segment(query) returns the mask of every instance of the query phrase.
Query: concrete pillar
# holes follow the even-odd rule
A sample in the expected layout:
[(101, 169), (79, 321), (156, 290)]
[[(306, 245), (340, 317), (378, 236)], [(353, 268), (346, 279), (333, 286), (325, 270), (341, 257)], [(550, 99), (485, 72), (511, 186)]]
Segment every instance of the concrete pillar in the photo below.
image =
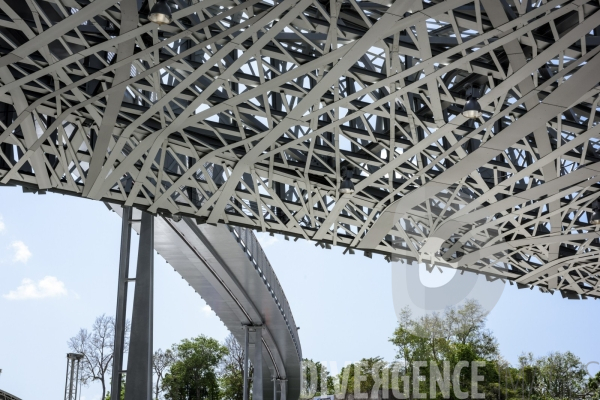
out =
[(254, 371), (253, 380), (253, 400), (263, 400), (263, 391), (262, 350), (262, 326), (256, 326), (254, 332), (254, 342), (255, 348), (253, 362)]
[(142, 212), (138, 258), (132, 318), (125, 395), (125, 400), (151, 400), (152, 392), (152, 366), (153, 344), (153, 289), (154, 267), (153, 259), (154, 231), (154, 218), (150, 213)]

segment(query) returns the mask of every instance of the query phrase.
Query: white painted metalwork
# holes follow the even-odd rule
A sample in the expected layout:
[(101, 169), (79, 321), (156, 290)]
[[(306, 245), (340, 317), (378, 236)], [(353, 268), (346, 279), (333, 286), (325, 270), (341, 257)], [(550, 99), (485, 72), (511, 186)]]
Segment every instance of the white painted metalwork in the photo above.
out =
[[(600, 8), (597, 0), (389, 0), (170, 0), (173, 22), (159, 27), (146, 18), (155, 0), (138, 3), (134, 0), (0, 0), (0, 184), (19, 184), (33, 191), (52, 191), (136, 207), (154, 213), (195, 217), (198, 222), (222, 222), (386, 255), (415, 259), (435, 254), (450, 265), (550, 291), (559, 290), (567, 297), (600, 296), (598, 226), (590, 224), (593, 203), (598, 197), (600, 134), (598, 119), (600, 53)], [(479, 87), (482, 116), (472, 121), (461, 114), (469, 87)], [(354, 193), (339, 193), (343, 168), (353, 169)]]

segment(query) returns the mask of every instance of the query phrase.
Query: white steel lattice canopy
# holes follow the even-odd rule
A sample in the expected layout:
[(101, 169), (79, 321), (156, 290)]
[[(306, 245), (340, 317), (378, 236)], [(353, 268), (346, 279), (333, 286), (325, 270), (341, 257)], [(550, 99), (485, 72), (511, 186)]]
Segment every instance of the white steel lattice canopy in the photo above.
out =
[[(589, 221), (600, 186), (600, 129), (598, 112), (600, 71), (600, 6), (596, 0), (371, 0), (170, 0), (173, 23), (159, 27), (146, 19), (155, 0), (0, 0), (0, 183), (21, 185), (32, 191), (49, 190), (92, 199), (131, 205), (156, 213), (188, 215), (209, 223), (224, 222), (366, 251), (385, 254), (387, 258), (432, 259), (459, 268), (563, 293), (565, 297), (600, 296), (600, 233)], [(484, 115), (473, 121), (460, 115), (470, 86), (477, 91)], [(350, 170), (355, 193), (339, 194), (343, 169)]]

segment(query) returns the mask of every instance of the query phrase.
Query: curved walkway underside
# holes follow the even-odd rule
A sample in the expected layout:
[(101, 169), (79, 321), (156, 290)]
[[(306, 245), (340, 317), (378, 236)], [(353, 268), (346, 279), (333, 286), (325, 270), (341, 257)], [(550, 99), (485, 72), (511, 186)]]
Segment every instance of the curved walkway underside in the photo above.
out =
[[(260, 245), (251, 230), (231, 227), (221, 224), (214, 226), (205, 224), (198, 225), (188, 217), (176, 222), (170, 218), (157, 217), (154, 226), (155, 237), (154, 248), (207, 303), (243, 347), (244, 341), (243, 325), (263, 326), (263, 399), (273, 399), (273, 377), (286, 381), (288, 399), (297, 399), (300, 393), (302, 352), (297, 330), (288, 302), (273, 270)], [(117, 214), (122, 215), (122, 209), (117, 206), (110, 206)], [(133, 220), (139, 219), (140, 211), (133, 210)], [(251, 343), (249, 354), (251, 362), (255, 344)], [(132, 223), (133, 229), (139, 232), (139, 223)]]
[[(550, 291), (559, 290), (570, 298), (600, 295), (599, 232), (588, 223), (600, 186), (600, 143), (598, 71), (600, 67), (600, 8), (597, 0), (278, 0), (172, 0), (174, 22), (160, 29), (146, 19), (153, 0), (5, 0), (0, 3), (0, 184), (16, 184), (136, 207), (155, 213), (179, 214), (205, 221), (277, 232), (314, 241), (384, 254), (388, 258), (427, 259)], [(470, 85), (478, 88), (483, 116), (469, 121), (460, 114)], [(355, 194), (339, 195), (341, 169), (353, 166)]]
[(4, 391), (0, 390), (0, 400), (22, 400), (17, 397), (11, 394)]

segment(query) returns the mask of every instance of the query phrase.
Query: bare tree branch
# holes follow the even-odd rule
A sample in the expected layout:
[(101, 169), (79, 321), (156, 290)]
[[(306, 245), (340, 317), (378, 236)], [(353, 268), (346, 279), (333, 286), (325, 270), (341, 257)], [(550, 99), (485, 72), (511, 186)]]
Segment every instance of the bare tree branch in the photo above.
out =
[[(80, 329), (76, 336), (69, 339), (68, 346), (71, 351), (79, 353), (84, 356), (81, 364), (81, 380), (82, 384), (87, 385), (95, 381), (99, 381), (102, 386), (102, 399), (105, 399), (107, 383), (106, 377), (111, 375), (114, 351), (115, 319), (104, 314), (96, 318), (90, 333), (87, 329)], [(126, 326), (125, 352), (128, 352), (130, 323), (128, 320)]]

